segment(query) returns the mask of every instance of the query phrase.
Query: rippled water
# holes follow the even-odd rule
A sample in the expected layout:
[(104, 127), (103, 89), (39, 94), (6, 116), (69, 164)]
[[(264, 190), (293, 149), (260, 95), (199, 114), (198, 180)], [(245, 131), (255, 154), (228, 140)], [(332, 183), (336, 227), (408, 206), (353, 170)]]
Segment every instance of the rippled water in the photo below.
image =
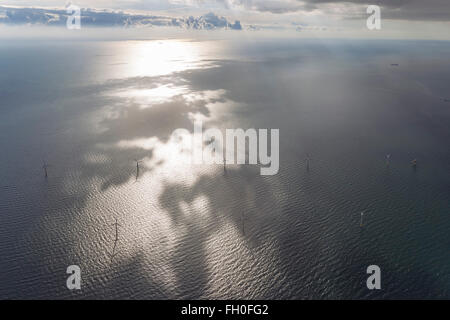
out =
[[(0, 173), (0, 298), (244, 298), (277, 299), (450, 298), (450, 148), (450, 104), (444, 100), (450, 98), (450, 44), (445, 42), (418, 42), (323, 40), (247, 40), (207, 41), (184, 40), (95, 42), (7, 42), (0, 45), (0, 146), (2, 151)], [(221, 165), (189, 165), (184, 160), (187, 151), (169, 136), (177, 128), (193, 129), (193, 119), (202, 119), (206, 127), (231, 128), (280, 128), (280, 172), (275, 176), (260, 176), (257, 165), (229, 165), (225, 176)], [(66, 266), (78, 264), (82, 271), (82, 291), (70, 292), (66, 287)], [(383, 290), (371, 291), (366, 288), (366, 267), (372, 264), (381, 266)], [(114, 244), (116, 217), (120, 225), (116, 258), (110, 259)], [(142, 159), (138, 180), (134, 159)], [(385, 154), (391, 154), (391, 166), (385, 167)], [(364, 227), (360, 228), (360, 212), (365, 210)], [(413, 158), (419, 159), (416, 171), (409, 164)], [(49, 163), (47, 180), (41, 165)], [(308, 153), (311, 159), (308, 171), (305, 160)]]

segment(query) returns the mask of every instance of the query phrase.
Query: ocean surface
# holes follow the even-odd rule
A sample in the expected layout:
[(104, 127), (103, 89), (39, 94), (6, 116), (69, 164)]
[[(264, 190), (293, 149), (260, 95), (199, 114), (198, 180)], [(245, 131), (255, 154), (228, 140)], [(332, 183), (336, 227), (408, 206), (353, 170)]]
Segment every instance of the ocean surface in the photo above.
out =
[[(261, 39), (244, 38), (227, 40), (63, 41), (1, 41), (0, 54), (0, 299), (419, 299), (450, 299), (450, 43), (437, 41)], [(192, 130), (195, 119), (202, 119), (205, 128), (265, 128), (280, 129), (280, 167), (277, 175), (261, 177), (258, 165), (227, 165), (226, 175), (221, 165), (194, 165), (182, 160), (189, 154), (171, 134), (177, 128)], [(81, 290), (69, 291), (66, 286), (68, 265), (81, 267)], [(378, 265), (381, 269), (381, 290), (367, 290), (367, 266)], [(119, 223), (116, 247), (114, 222)], [(138, 177), (135, 159), (141, 159)], [(364, 222), (360, 227), (360, 213), (364, 211)], [(417, 158), (416, 169), (409, 163)]]

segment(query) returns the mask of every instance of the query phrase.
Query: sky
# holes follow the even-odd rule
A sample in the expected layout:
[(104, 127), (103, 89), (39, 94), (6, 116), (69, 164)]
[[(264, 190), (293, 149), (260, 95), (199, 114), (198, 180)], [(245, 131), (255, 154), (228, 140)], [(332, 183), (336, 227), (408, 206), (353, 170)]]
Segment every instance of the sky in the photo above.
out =
[[(375, 34), (379, 37), (408, 38), (443, 39), (450, 40), (449, 32), (450, 28), (450, 0), (350, 0), (345, 1), (339, 0), (119, 0), (115, 1), (101, 0), (76, 0), (71, 3), (83, 8), (98, 9), (108, 9), (127, 14), (133, 14), (156, 15), (160, 17), (175, 17), (180, 18), (192, 16), (199, 17), (211, 12), (220, 17), (224, 17), (231, 25), (238, 19), (245, 29), (260, 30), (272, 30), (322, 33), (326, 36), (349, 35), (364, 37), (373, 37), (374, 33), (369, 36), (366, 29), (366, 22), (368, 15), (366, 11), (368, 5), (379, 5), (381, 9), (382, 29)], [(0, 6), (11, 6), (57, 8), (63, 9), (68, 2), (59, 0), (49, 0), (35, 1), (25, 0), (4, 0)]]

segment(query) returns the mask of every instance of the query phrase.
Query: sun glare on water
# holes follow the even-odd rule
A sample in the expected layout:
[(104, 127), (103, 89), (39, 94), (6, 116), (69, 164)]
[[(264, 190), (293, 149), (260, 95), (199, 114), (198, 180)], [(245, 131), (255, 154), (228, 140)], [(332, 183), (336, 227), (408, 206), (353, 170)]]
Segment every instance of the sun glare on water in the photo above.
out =
[(207, 56), (208, 46), (203, 42), (199, 42), (184, 40), (158, 40), (156, 41), (129, 41), (124, 49), (123, 56), (126, 57), (127, 63), (122, 71), (128, 76), (143, 77), (141, 76), (151, 77), (168, 75), (174, 73), (194, 69), (202, 68), (210, 66), (210, 63), (202, 60)]

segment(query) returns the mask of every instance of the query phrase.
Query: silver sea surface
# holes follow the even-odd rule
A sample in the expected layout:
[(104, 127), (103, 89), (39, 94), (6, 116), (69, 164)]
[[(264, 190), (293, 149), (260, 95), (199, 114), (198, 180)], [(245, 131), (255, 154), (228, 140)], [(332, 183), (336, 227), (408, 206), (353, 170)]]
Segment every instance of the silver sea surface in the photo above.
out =
[[(287, 299), (450, 298), (450, 102), (450, 46), (449, 42), (275, 39), (185, 40), (102, 41), (3, 41), (0, 47), (0, 298), (12, 299), (51, 298), (142, 299)], [(185, 161), (190, 151), (170, 137), (177, 127), (192, 131), (195, 118), (203, 120), (205, 128), (276, 128), (280, 130), (280, 170), (276, 176), (261, 176), (255, 165), (228, 165), (226, 175), (221, 165), (190, 165)], [(82, 291), (69, 291), (66, 287), (66, 267), (75, 264), (82, 267)], [(373, 264), (381, 266), (382, 291), (366, 289), (366, 267)], [(114, 219), (120, 224), (116, 256), (111, 260), (115, 234)], [(137, 180), (135, 159), (142, 159)], [(44, 178), (43, 163), (48, 164), (48, 179)], [(416, 170), (409, 164), (413, 158), (419, 160)], [(392, 154), (389, 168), (385, 163), (386, 154)], [(365, 211), (363, 228), (360, 224), (360, 211)], [(310, 154), (309, 171), (304, 159)]]

